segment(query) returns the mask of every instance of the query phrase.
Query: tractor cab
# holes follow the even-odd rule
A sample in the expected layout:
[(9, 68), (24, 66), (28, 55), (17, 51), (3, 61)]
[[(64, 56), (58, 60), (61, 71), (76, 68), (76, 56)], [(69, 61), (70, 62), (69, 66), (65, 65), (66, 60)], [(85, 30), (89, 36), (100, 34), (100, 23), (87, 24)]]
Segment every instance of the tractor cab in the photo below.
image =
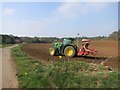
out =
[(72, 38), (65, 38), (63, 41), (63, 45), (69, 45), (73, 44), (74, 39)]

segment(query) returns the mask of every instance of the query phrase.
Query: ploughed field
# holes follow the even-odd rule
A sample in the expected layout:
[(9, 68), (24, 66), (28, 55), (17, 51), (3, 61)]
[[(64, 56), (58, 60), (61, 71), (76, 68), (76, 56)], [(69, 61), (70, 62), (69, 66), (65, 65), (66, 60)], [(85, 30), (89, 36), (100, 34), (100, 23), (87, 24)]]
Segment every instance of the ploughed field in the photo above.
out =
[[(76, 56), (78, 57), (68, 58), (64, 56), (61, 57), (63, 58), (59, 58), (59, 56), (51, 56), (49, 53), (49, 49), (51, 46), (52, 45), (47, 43), (33, 44), (25, 44), (22, 49), (25, 52), (30, 56), (33, 58), (37, 59), (38, 60), (43, 60), (48, 62), (49, 64), (49, 62), (60, 61), (75, 60), (79, 60), (84, 61), (88, 63), (96, 63), (98, 64), (103, 63), (105, 65), (110, 66), (116, 68), (118, 67), (118, 43), (117, 41), (109, 40), (95, 40), (91, 41), (91, 42), (89, 47), (92, 48), (93, 48), (98, 51), (98, 53), (95, 57), (91, 55), (86, 57)], [(80, 44), (82, 43), (80, 42), (79, 41), (79, 46), (81, 46)]]

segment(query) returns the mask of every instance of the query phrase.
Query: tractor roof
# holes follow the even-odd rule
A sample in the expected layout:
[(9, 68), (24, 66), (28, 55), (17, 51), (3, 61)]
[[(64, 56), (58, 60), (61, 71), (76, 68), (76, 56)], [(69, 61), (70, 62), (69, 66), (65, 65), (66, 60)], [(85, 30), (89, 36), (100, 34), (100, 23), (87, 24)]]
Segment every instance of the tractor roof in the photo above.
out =
[(72, 38), (63, 38), (66, 39), (74, 41), (76, 39)]

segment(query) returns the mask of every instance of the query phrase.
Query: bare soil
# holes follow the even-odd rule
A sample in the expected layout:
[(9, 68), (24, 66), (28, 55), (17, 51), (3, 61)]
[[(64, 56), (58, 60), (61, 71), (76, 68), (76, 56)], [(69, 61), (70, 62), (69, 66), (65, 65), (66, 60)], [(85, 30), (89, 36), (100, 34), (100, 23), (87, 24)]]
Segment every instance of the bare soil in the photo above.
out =
[[(28, 54), (30, 56), (38, 60), (42, 60), (50, 62), (53, 61), (53, 62), (55, 61), (66, 60), (64, 61), (71, 60), (79, 60), (84, 61), (88, 63), (95, 63), (99, 64), (103, 62), (105, 62), (102, 64), (116, 68), (118, 67), (118, 43), (117, 41), (109, 40), (96, 40), (98, 41), (93, 40), (92, 42), (91, 40), (90, 48), (93, 48), (98, 51), (98, 55), (96, 57), (92, 56), (83, 57), (79, 56), (71, 58), (68, 58), (64, 56), (62, 56), (62, 58), (57, 57), (59, 56), (51, 56), (49, 53), (48, 49), (53, 46), (51, 46), (51, 44), (42, 43), (40, 44), (27, 44), (23, 46), (22, 50)], [(81, 43), (80, 41), (79, 43)]]

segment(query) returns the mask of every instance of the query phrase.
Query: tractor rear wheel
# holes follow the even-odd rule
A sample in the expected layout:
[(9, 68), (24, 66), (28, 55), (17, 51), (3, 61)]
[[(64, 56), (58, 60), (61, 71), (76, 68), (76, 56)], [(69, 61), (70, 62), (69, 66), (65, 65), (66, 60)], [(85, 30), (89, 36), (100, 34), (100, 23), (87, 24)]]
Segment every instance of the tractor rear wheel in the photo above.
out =
[(56, 52), (56, 49), (52, 47), (50, 49), (49, 47), (49, 52), (51, 56), (55, 56)]
[(67, 57), (74, 57), (76, 55), (76, 51), (74, 47), (72, 46), (67, 46), (64, 50), (64, 55)]

